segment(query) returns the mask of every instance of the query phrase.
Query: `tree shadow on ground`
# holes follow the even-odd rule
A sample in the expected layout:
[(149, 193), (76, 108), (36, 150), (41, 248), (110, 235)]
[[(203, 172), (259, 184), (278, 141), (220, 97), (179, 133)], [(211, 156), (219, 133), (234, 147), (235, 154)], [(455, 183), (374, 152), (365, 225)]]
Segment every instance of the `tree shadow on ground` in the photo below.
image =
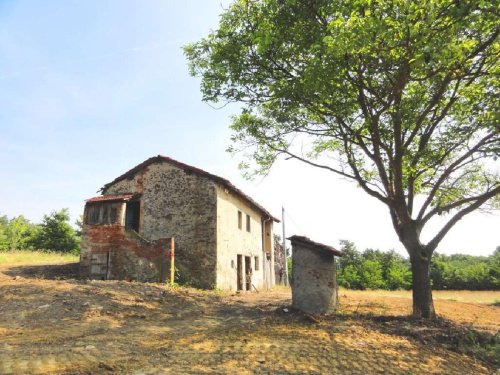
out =
[(78, 276), (78, 272), (79, 262), (74, 263), (59, 264), (43, 265), (30, 265), (12, 266), (2, 272), (6, 275), (13, 277), (17, 276), (30, 279), (46, 279), (50, 280), (71, 279), (76, 279)]
[[(5, 285), (0, 285), (0, 333), (3, 328), (3, 346), (0, 345), (0, 373), (11, 374), (60, 373), (87, 374), (128, 374), (140, 371), (146, 373), (268, 373), (301, 374), (341, 373), (362, 374), (378, 371), (393, 374), (424, 373), (430, 368), (437, 368), (432, 373), (481, 373), (469, 359), (465, 364), (457, 363), (458, 355), (438, 349), (437, 355), (433, 353), (434, 348), (416, 343), (407, 344), (412, 354), (401, 358), (401, 340), (375, 341), (382, 337), (373, 332), (382, 324), (373, 317), (354, 315), (337, 315), (321, 319), (320, 324), (296, 313), (282, 300), (256, 304), (235, 300), (213, 292), (168, 286), (163, 284), (116, 281), (57, 281), (21, 278), (16, 280), (5, 280)], [(14, 267), (26, 273), (28, 267), (20, 267)]]
[(480, 331), (469, 325), (457, 323), (448, 319), (440, 317), (432, 320), (412, 317), (413, 316), (394, 316), (380, 315), (365, 313), (355, 313), (353, 314), (341, 314), (329, 316), (326, 320), (332, 322), (355, 320), (359, 322), (368, 328), (385, 334), (413, 339), (425, 345), (440, 346), (458, 353), (471, 355), (485, 362), (489, 365), (496, 369), (500, 368), (500, 336), (498, 331), (495, 335), (490, 332)]

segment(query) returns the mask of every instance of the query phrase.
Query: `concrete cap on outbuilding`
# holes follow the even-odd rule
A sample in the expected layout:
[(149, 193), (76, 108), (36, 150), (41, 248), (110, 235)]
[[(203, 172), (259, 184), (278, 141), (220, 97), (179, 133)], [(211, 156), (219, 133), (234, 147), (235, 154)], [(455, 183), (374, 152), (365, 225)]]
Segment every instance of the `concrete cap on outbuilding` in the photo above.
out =
[(331, 246), (323, 244), (313, 241), (307, 237), (295, 235), (288, 238), (292, 243), (292, 247), (294, 243), (298, 243), (302, 245), (310, 248), (313, 249), (327, 252), (332, 253), (336, 256), (340, 257), (344, 255), (343, 251), (338, 250)]

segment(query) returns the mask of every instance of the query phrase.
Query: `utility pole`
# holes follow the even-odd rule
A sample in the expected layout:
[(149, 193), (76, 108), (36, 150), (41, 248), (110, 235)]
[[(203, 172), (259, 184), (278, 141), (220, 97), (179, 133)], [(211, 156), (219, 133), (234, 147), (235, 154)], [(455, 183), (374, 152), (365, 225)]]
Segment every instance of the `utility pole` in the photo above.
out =
[(283, 240), (282, 247), (283, 245), (283, 250), (285, 273), (285, 285), (288, 286), (289, 284), (288, 267), (287, 256), (286, 245), (285, 226), (285, 210), (283, 206), (282, 207), (282, 230)]

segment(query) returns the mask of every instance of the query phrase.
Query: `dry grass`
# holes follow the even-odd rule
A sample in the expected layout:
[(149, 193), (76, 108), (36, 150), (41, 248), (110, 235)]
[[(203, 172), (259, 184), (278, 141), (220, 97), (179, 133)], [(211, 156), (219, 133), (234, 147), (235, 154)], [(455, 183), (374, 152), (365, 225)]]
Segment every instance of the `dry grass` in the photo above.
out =
[[(0, 374), (171, 374), (185, 373), (208, 374), (252, 374), (256, 373), (309, 374), (337, 373), (342, 374), (493, 374), (494, 366), (455, 351), (437, 341), (424, 341), (411, 335), (426, 333), (425, 339), (443, 331), (441, 326), (429, 326), (404, 318), (411, 306), (410, 295), (349, 291), (340, 291), (341, 310), (339, 315), (312, 320), (290, 310), (291, 290), (282, 287), (270, 292), (239, 294), (203, 291), (180, 287), (173, 288), (163, 284), (147, 284), (112, 281), (85, 282), (74, 279), (78, 264), (62, 264), (51, 266), (14, 264), (0, 267)], [(473, 326), (499, 331), (500, 326), (499, 311), (497, 307), (476, 303), (439, 300), (435, 303), (439, 313), (451, 319), (475, 316)]]
[[(458, 291), (454, 290), (441, 290), (437, 291), (433, 291), (433, 297), (436, 302), (442, 300), (468, 303), (493, 304), (496, 300), (500, 300), (500, 291), (470, 291), (462, 290)], [(346, 294), (354, 298), (370, 297), (383, 298), (387, 297), (394, 298), (402, 298), (411, 299), (412, 295), (411, 291), (400, 290), (396, 291), (380, 290), (361, 291), (355, 290), (347, 290), (341, 288), (339, 294)]]
[[(494, 301), (500, 299), (500, 291), (433, 291), (435, 308), (437, 315), (457, 323), (494, 334), (500, 330), (500, 308), (491, 305)], [(411, 314), (412, 308), (411, 292), (399, 291), (367, 291), (347, 290), (343, 289), (339, 292), (340, 302), (340, 310), (346, 313), (354, 313), (387, 316), (407, 316)]]
[(40, 251), (9, 251), (7, 252), (0, 252), (0, 265), (43, 264), (56, 264), (72, 262), (76, 262), (79, 260), (79, 256), (74, 254), (65, 254), (52, 252)]

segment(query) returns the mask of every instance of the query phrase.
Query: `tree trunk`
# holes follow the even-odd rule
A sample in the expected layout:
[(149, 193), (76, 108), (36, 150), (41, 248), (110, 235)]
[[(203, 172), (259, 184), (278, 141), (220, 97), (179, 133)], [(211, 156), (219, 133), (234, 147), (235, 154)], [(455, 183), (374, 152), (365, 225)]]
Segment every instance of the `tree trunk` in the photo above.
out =
[(427, 256), (424, 251), (418, 251), (417, 253), (410, 256), (412, 272), (413, 309), (413, 317), (432, 319), (436, 317), (435, 313), (430, 282), (430, 256)]

